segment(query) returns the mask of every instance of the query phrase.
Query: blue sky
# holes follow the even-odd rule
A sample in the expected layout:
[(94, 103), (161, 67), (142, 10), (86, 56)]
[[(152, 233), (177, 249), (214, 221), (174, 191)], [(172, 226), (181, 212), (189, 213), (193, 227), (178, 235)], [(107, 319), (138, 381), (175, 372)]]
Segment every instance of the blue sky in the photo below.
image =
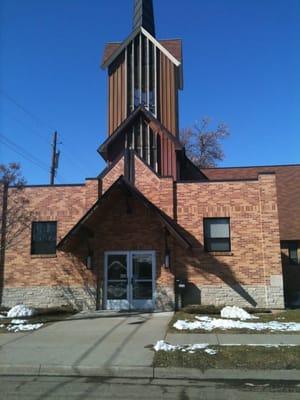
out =
[[(0, 161), (6, 163), (12, 161), (21, 161), (24, 176), (30, 184), (48, 183), (51, 152), (51, 136), (54, 129), (59, 132), (61, 156), (57, 183), (82, 182), (85, 177), (95, 176), (106, 166), (96, 150), (107, 134), (107, 87), (106, 72), (99, 68), (105, 42), (122, 40), (131, 32), (133, 0), (0, 0), (0, 136)], [(205, 116), (211, 117), (214, 123), (224, 122), (230, 127), (231, 135), (224, 144), (226, 158), (219, 166), (259, 165), (300, 163), (300, 0), (154, 0), (157, 38), (182, 38), (184, 59), (184, 89), (180, 96), (180, 127), (186, 127)], [(27, 159), (22, 158), (25, 150)]]

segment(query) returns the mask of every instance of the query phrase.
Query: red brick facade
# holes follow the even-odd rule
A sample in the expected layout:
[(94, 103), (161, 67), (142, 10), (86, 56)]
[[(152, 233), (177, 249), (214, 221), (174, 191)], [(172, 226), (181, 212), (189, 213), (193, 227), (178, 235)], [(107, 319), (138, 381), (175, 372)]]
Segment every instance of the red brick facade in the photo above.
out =
[[(167, 236), (168, 246), (171, 250), (171, 265), (169, 270), (164, 265), (165, 243), (164, 227), (154, 213), (134, 198), (130, 200), (130, 214), (126, 210), (128, 206), (121, 193), (116, 192), (86, 226), (96, 232), (89, 244), (94, 250), (92, 271), (86, 267), (87, 248), (86, 241), (81, 238), (64, 251), (57, 251), (56, 256), (30, 255), (31, 233), (29, 228), (17, 246), (7, 251), (5, 269), (5, 289), (57, 287), (72, 288), (90, 288), (94, 301), (81, 302), (82, 307), (93, 307), (98, 301), (98, 307), (102, 307), (104, 276), (104, 255), (105, 251), (132, 250), (150, 250), (156, 252), (156, 274), (157, 308), (174, 305), (174, 278), (185, 278), (191, 290), (185, 293), (185, 301), (208, 303), (283, 307), (282, 274), (276, 183), (276, 174), (259, 174), (258, 179), (220, 182), (209, 181), (189, 183), (175, 182), (170, 178), (160, 178), (139, 157), (135, 156), (135, 186), (148, 200), (170, 217), (175, 220), (192, 243), (192, 248), (186, 249), (171, 236)], [(35, 221), (58, 221), (58, 243), (97, 200), (100, 186), (103, 195), (124, 172), (124, 159), (122, 158), (99, 180), (87, 180), (85, 185), (44, 187), (27, 187), (25, 191), (30, 207), (35, 212)], [(204, 250), (203, 221), (204, 217), (230, 217), (231, 251), (226, 253), (209, 253)], [(61, 299), (57, 302), (75, 302)], [(29, 296), (28, 302), (35, 303)]]

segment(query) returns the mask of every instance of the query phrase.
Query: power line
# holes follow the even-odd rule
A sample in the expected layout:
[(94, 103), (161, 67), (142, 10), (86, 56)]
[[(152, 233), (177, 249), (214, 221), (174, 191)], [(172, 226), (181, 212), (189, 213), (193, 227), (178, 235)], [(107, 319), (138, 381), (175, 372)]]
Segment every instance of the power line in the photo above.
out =
[[(1, 89), (0, 88), (0, 93), (19, 108), (21, 110), (28, 115), (37, 122), (46, 126), (48, 130), (56, 131), (56, 129), (51, 127), (30, 111), (25, 108), (16, 100), (11, 96)], [(64, 142), (60, 142), (59, 144), (63, 145), (64, 151), (63, 156), (66, 156), (70, 163), (75, 164), (81, 169), (84, 169), (87, 173), (89, 172), (87, 168), (85, 163), (76, 157), (74, 157), (72, 152), (68, 150)], [(29, 129), (36, 135), (40, 138), (44, 140), (48, 145), (52, 143), (50, 141), (47, 135), (42, 134), (35, 129), (31, 127), (27, 127), (23, 122), (16, 118), (11, 116), (12, 118), (27, 129)]]
[(50, 126), (46, 123), (40, 118), (38, 117), (30, 111), (28, 110), (24, 107), (16, 100), (2, 89), (0, 89), (0, 93), (10, 101), (13, 103), (21, 110), (26, 114), (28, 115), (34, 120), (40, 124), (44, 125), (45, 126), (51, 131), (56, 130), (56, 129)]
[(16, 153), (28, 161), (34, 164), (48, 173), (49, 173), (49, 168), (44, 162), (40, 160), (22, 147), (17, 144), (11, 140), (1, 133), (0, 134), (0, 141), (9, 148)]
[[(0, 134), (0, 141), (9, 148), (13, 151), (18, 154), (25, 159), (30, 162), (37, 166), (48, 173), (50, 172), (50, 167), (45, 163), (41, 160), (13, 141), (6, 136), (1, 133)], [(63, 182), (61, 181), (66, 181), (62, 175), (60, 174), (56, 174), (56, 179), (61, 183)]]
[(48, 137), (36, 129), (28, 125), (22, 121), (18, 118), (15, 117), (11, 115), (9, 117), (11, 118), (26, 129), (27, 130), (31, 130), (32, 132), (33, 133), (41, 139), (42, 139), (44, 143), (47, 143), (47, 145), (51, 145), (51, 141), (50, 141), (49, 137)]

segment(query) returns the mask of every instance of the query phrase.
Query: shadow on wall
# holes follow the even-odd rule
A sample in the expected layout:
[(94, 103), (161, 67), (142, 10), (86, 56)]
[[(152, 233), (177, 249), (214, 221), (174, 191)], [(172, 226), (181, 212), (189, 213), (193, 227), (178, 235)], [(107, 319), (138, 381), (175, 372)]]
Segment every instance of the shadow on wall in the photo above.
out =
[[(184, 290), (183, 295), (183, 301), (184, 305), (201, 303), (201, 294), (199, 288), (191, 282), (188, 269), (192, 269), (198, 274), (205, 278), (208, 283), (214, 281), (216, 277), (223, 282), (235, 292), (240, 297), (252, 307), (257, 307), (257, 301), (248, 292), (244, 287), (245, 283), (241, 281), (237, 278), (235, 273), (230, 265), (217, 259), (214, 255), (205, 251), (202, 243), (198, 241), (195, 237), (181, 227), (183, 233), (189, 240), (193, 248), (185, 250), (177, 245), (173, 240), (172, 242), (174, 267), (172, 271), (176, 279), (181, 279), (187, 281), (187, 289)], [(217, 286), (221, 283), (212, 283), (213, 286)], [(232, 258), (230, 255), (227, 256)]]
[[(84, 258), (82, 255), (69, 253), (64, 253), (64, 256), (68, 258), (67, 266), (60, 266), (61, 270), (59, 270), (54, 279), (59, 288), (61, 294), (62, 300), (66, 305), (71, 306), (77, 309), (89, 309), (94, 310), (96, 306), (96, 287), (95, 280), (96, 280), (94, 271), (88, 270), (84, 263)], [(75, 280), (79, 283), (73, 283), (69, 285), (65, 284), (70, 280)]]
[[(192, 248), (185, 249), (178, 244), (178, 241), (169, 235), (166, 239), (163, 232), (166, 230), (161, 224), (161, 221), (153, 210), (151, 210), (142, 203), (144, 208), (144, 212), (148, 213), (147, 218), (151, 215), (151, 221), (155, 221), (161, 226), (162, 232), (154, 241), (158, 247), (158, 240), (162, 249), (165, 247), (165, 239), (171, 251), (171, 271), (175, 278), (180, 278), (188, 281), (190, 269), (197, 275), (202, 276), (207, 281), (207, 285), (216, 286), (222, 286), (222, 282), (231, 289), (242, 299), (248, 304), (253, 307), (257, 306), (257, 302), (245, 288), (245, 283), (239, 280), (232, 268), (233, 266), (221, 261), (212, 254), (204, 251), (203, 246), (195, 237), (181, 227), (176, 225), (177, 234), (181, 230), (181, 235), (187, 238)], [(92, 231), (99, 229), (96, 223), (101, 216), (103, 225), (107, 216), (114, 216), (114, 207), (119, 212), (115, 215), (120, 215), (120, 203), (124, 208), (123, 212), (130, 214), (131, 225), (133, 227), (137, 200), (140, 201), (122, 190), (117, 192), (117, 201), (121, 193), (122, 203), (114, 201), (109, 203), (109, 212), (104, 213), (106, 209), (93, 214), (93, 219), (89, 227), (87, 222), (85, 223), (88, 229)], [(68, 253), (70, 257), (74, 257), (72, 262), (76, 265), (80, 274), (84, 266), (82, 262), (77, 263), (80, 258), (83, 259), (84, 254), (79, 254), (78, 248), (88, 247), (83, 240), (89, 241), (86, 232), (82, 229), (82, 236), (73, 237)], [(197, 286), (190, 283), (189, 288), (190, 290), (186, 298), (185, 302), (190, 301), (200, 303), (202, 299)], [(112, 217), (110, 224), (105, 225), (109, 231), (111, 236), (126, 235), (126, 230), (121, 232), (117, 223), (116, 225)], [(143, 238), (145, 233), (149, 227), (146, 225), (137, 224), (140, 228), (138, 239), (140, 241), (138, 248), (143, 249)], [(96, 305), (99, 306), (99, 294), (100, 290), (99, 280), (100, 272), (95, 269), (94, 278), (98, 284)], [(89, 290), (89, 282), (87, 281), (88, 271), (85, 270), (82, 277), (83, 282), (87, 291)], [(166, 297), (173, 297), (166, 294), (157, 301), (164, 303)], [(123, 247), (126, 247), (126, 236), (122, 240)], [(161, 266), (159, 262), (158, 267), (158, 277), (161, 273)], [(92, 250), (96, 251), (95, 247), (96, 243), (91, 242)], [(95, 234), (96, 239), (101, 242), (101, 236)], [(160, 289), (163, 290), (168, 290), (167, 284)], [(234, 258), (229, 255), (230, 262), (234, 262)], [(142, 215), (139, 210), (136, 218), (138, 218)], [(101, 247), (98, 241), (97, 247)], [(74, 298), (74, 302), (79, 301)], [(167, 220), (170, 217), (165, 216)]]

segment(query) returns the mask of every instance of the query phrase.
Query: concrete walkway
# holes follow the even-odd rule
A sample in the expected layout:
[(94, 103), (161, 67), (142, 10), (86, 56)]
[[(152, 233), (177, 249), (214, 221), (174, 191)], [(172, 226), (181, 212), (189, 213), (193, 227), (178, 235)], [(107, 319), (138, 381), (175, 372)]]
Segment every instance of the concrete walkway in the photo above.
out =
[(179, 333), (171, 333), (166, 335), (165, 341), (171, 344), (177, 344), (181, 345), (185, 344), (206, 343), (213, 345), (238, 344), (246, 345), (249, 344), (267, 345), (270, 344), (274, 345), (278, 344), (287, 344), (300, 345), (300, 334), (287, 334), (283, 333), (269, 334), (231, 334), (209, 333), (205, 334)]
[(151, 314), (141, 314), (130, 316), (124, 316), (106, 317), (58, 322), (36, 331), (23, 333), (0, 334), (0, 373), (8, 372), (12, 370), (27, 371), (40, 372), (47, 367), (48, 371), (62, 370), (66, 367), (76, 370), (88, 368), (97, 368), (107, 372), (121, 368), (143, 372), (147, 372), (147, 368), (152, 369), (153, 352), (149, 349), (151, 345), (165, 336), (167, 325), (173, 314), (169, 313), (155, 313)]

